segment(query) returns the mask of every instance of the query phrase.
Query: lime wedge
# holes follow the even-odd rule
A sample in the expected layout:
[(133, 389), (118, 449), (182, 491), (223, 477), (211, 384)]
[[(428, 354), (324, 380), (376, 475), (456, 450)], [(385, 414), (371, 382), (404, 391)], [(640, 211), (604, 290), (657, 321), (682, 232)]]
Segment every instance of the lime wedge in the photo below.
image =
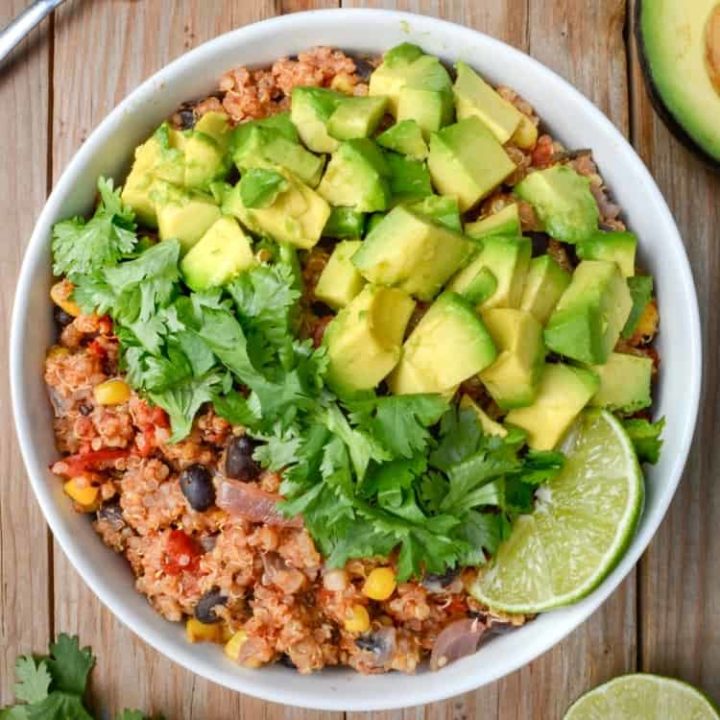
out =
[(564, 720), (720, 720), (717, 708), (700, 691), (681, 681), (649, 674), (630, 674), (612, 680), (590, 691), (575, 702), (564, 716)]
[(635, 530), (643, 505), (644, 481), (632, 444), (619, 421), (609, 412), (593, 410), (582, 414), (565, 443), (568, 457), (564, 468), (554, 479), (537, 490), (535, 508), (532, 514), (520, 516), (516, 521), (509, 539), (501, 545), (495, 558), (470, 588), (470, 593), (490, 608), (505, 612), (531, 614), (569, 604), (589, 594), (612, 569), (625, 550)]

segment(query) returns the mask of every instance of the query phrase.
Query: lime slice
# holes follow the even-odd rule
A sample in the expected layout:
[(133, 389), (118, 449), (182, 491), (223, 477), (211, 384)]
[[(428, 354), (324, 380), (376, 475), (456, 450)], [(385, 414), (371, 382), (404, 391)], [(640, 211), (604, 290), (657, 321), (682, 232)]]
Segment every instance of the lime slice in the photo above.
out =
[(564, 716), (564, 720), (720, 720), (717, 708), (700, 691), (681, 681), (649, 674), (630, 674), (612, 680), (590, 691), (574, 703)]
[(470, 588), (470, 594), (491, 608), (505, 612), (531, 614), (569, 604), (589, 594), (612, 569), (625, 550), (635, 530), (643, 505), (644, 481), (632, 444), (619, 421), (609, 412), (594, 410), (582, 414), (565, 444), (568, 457), (564, 468), (553, 480), (537, 490), (534, 513), (518, 517), (508, 540), (501, 545), (495, 558)]

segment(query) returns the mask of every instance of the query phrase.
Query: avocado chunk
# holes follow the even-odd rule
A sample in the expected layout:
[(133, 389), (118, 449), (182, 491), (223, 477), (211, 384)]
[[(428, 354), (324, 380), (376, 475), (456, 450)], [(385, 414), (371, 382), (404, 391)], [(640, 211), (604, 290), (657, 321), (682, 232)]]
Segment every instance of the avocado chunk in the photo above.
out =
[(429, 393), (452, 394), (461, 382), (475, 375), (493, 362), (496, 356), (496, 350), (491, 337), (482, 321), (468, 302), (455, 293), (444, 293), (432, 304), (403, 345), (402, 359), (388, 379), (388, 386), (394, 394)]
[(372, 212), (385, 210), (389, 206), (391, 193), (389, 182), (390, 169), (382, 153), (373, 141), (363, 138), (343, 142), (333, 154), (317, 190), (331, 205), (349, 207), (358, 212)]
[(531, 406), (511, 410), (505, 418), (505, 423), (519, 427), (527, 432), (528, 445), (535, 450), (551, 450), (557, 446), (577, 416), (599, 389), (600, 381), (592, 371), (563, 364), (546, 364), (542, 370), (535, 400)]
[(447, 288), (461, 294), (473, 296), (477, 295), (479, 281), (482, 288), (487, 287), (487, 274), (488, 270), (496, 282), (495, 291), (486, 299), (480, 302), (480, 308), (484, 310), (498, 307), (519, 308), (530, 262), (532, 249), (530, 239), (523, 237), (513, 237), (491, 236), (482, 241), (482, 248), (468, 265), (459, 271), (449, 284)]
[(253, 266), (255, 262), (250, 240), (235, 219), (227, 216), (218, 219), (184, 257), (181, 262), (181, 270), (187, 285), (196, 292), (224, 285), (241, 272)]
[(635, 333), (642, 319), (645, 315), (646, 308), (652, 299), (653, 293), (653, 280), (652, 276), (644, 275), (637, 275), (626, 279), (632, 300), (632, 308), (627, 321), (621, 333), (622, 339), (630, 339)]
[(366, 282), (352, 263), (351, 258), (363, 243), (358, 240), (347, 240), (337, 244), (319, 278), (314, 293), (316, 298), (336, 310), (346, 306), (360, 293)]
[(532, 205), (538, 218), (543, 225), (546, 232), (558, 240), (573, 244), (583, 241), (598, 230), (599, 211), (597, 203), (590, 190), (590, 181), (566, 165), (557, 165), (545, 170), (539, 170), (531, 173), (515, 187), (515, 192), (519, 197)]
[(318, 153), (330, 153), (337, 149), (340, 142), (329, 134), (327, 128), (327, 123), (341, 101), (346, 97), (340, 93), (328, 89), (313, 87), (297, 87), (292, 90), (291, 101), (291, 118), (303, 143), (311, 150)]
[(330, 386), (340, 394), (351, 394), (357, 391), (373, 389), (390, 373), (400, 359), (402, 341), (407, 324), (416, 304), (407, 294), (397, 289), (368, 285), (329, 323), (322, 342), (327, 349), (329, 361), (327, 379)]
[(608, 358), (605, 364), (590, 367), (600, 379), (600, 388), (590, 401), (591, 405), (627, 413), (633, 413), (650, 406), (652, 402), (651, 395), (651, 384), (653, 369), (653, 362), (650, 357), (618, 353), (612, 352)]
[(456, 197), (448, 196), (429, 195), (421, 200), (415, 202), (408, 205), (410, 209), (429, 218), (435, 222), (441, 224), (450, 229), (458, 232), (462, 232), (462, 225), (457, 201)]
[(442, 129), (431, 137), (428, 164), (434, 185), (440, 194), (457, 196), (461, 212), (465, 212), (491, 192), (515, 170), (515, 165), (498, 141), (478, 118), (470, 117)]
[(344, 207), (333, 207), (322, 234), (324, 237), (339, 238), (357, 238), (361, 237), (365, 223), (365, 214), (356, 211), (350, 208)]
[(370, 234), (381, 221), (386, 217), (387, 213), (378, 212), (373, 214), (369, 215), (366, 223), (365, 232), (366, 236), (369, 236)]
[(484, 433), (488, 435), (503, 437), (507, 436), (507, 430), (499, 423), (495, 421), (476, 403), (467, 395), (461, 395), (459, 406), (462, 409), (471, 409), (475, 413)]
[(406, 87), (400, 90), (398, 101), (397, 120), (401, 122), (408, 120), (415, 120), (420, 128), (424, 139), (428, 138), (430, 134), (439, 130), (453, 121), (453, 109), (451, 97), (447, 91), (421, 88)]
[(122, 189), (121, 196), (123, 204), (131, 208), (135, 213), (137, 219), (142, 225), (153, 229), (157, 227), (157, 218), (154, 200), (152, 200), (154, 177), (146, 171), (133, 167)]
[(567, 272), (549, 255), (544, 255), (531, 259), (520, 304), (520, 308), (529, 312), (543, 325), (547, 323), (560, 298), (571, 282), (571, 275)]
[(376, 130), (385, 113), (387, 106), (387, 98), (381, 96), (369, 97), (346, 97), (340, 100), (335, 110), (330, 117), (327, 124), (327, 131), (333, 137), (339, 140), (346, 140), (370, 137)]
[(158, 127), (149, 140), (136, 150), (136, 163), (143, 167), (155, 177), (178, 186), (184, 185), (185, 179), (185, 147), (187, 140), (186, 135), (172, 128), (165, 122)]
[(471, 237), (481, 239), (484, 237), (497, 235), (510, 236), (517, 236), (521, 235), (521, 225), (517, 203), (511, 203), (495, 213), (486, 216), (474, 222), (466, 223), (465, 228), (465, 233)]
[(398, 206), (385, 216), (367, 235), (362, 247), (353, 257), (353, 263), (369, 282), (380, 285), (395, 286), (422, 300), (429, 300), (433, 298), (453, 273), (467, 260), (473, 249), (472, 244), (461, 235), (402, 206)]
[(388, 152), (384, 154), (389, 170), (389, 176), (390, 190), (394, 201), (405, 202), (432, 195), (432, 187), (428, 170), (424, 162), (410, 159), (393, 152)]
[(675, 136), (702, 159), (717, 168), (720, 164), (720, 133), (717, 120), (720, 115), (720, 44), (719, 38), (720, 13), (714, 0), (686, 0), (682, 2), (661, 2), (657, 0), (641, 0), (636, 5), (637, 21), (635, 26), (641, 64), (648, 90), (654, 106)]
[(596, 260), (584, 260), (575, 269), (571, 282), (561, 297), (546, 326), (544, 335), (547, 347), (557, 353), (590, 365), (604, 364), (618, 340), (632, 308), (632, 301), (628, 285), (615, 262)]
[(195, 123), (194, 130), (212, 138), (224, 153), (228, 150), (231, 141), (232, 133), (232, 127), (230, 123), (229, 117), (225, 112), (211, 111), (206, 113)]
[(310, 187), (316, 187), (320, 180), (324, 165), (324, 158), (308, 151), (297, 141), (289, 138), (287, 131), (283, 128), (268, 126), (261, 121), (254, 121), (240, 124), (234, 131), (232, 137), (232, 159), (241, 172), (250, 168), (259, 168), (271, 166), (281, 166), (292, 172)]
[(625, 231), (619, 232), (603, 232), (599, 231), (577, 245), (578, 258), (590, 260), (604, 260), (613, 261), (617, 263), (622, 273), (626, 278), (634, 276), (635, 272), (635, 261), (637, 245), (637, 238), (633, 233)]
[(269, 236), (278, 242), (289, 244), (302, 249), (310, 249), (319, 241), (330, 214), (330, 208), (326, 201), (316, 192), (303, 183), (291, 173), (281, 168), (276, 169), (286, 180), (287, 186), (276, 194), (271, 204), (264, 207), (251, 208), (242, 202), (241, 181), (227, 193), (222, 204), (223, 213), (235, 216), (249, 229), (256, 233)]
[(457, 116), (459, 120), (469, 117), (478, 117), (493, 134), (501, 144), (505, 144), (513, 135), (518, 128), (522, 119), (523, 114), (509, 102), (503, 98), (470, 67), (462, 62), (457, 62), (456, 67), (456, 80), (453, 87)]
[(428, 153), (428, 147), (423, 137), (422, 131), (416, 120), (408, 119), (395, 124), (376, 137), (376, 141), (381, 147), (397, 152), (415, 160), (424, 160)]
[(185, 161), (184, 184), (187, 188), (207, 189), (210, 183), (224, 177), (227, 173), (229, 166), (223, 150), (211, 136), (194, 129), (187, 139), (184, 146)]
[(180, 241), (183, 252), (190, 250), (220, 217), (221, 213), (217, 205), (209, 198), (203, 195), (189, 193), (173, 189), (166, 188), (153, 194), (156, 203), (159, 235), (161, 240), (174, 238)]
[(542, 336), (542, 326), (530, 313), (518, 309), (500, 308), (488, 310), (482, 313), (483, 320), (499, 353), (495, 361), (480, 373), (480, 378), (491, 396), (500, 408), (506, 410), (530, 405), (534, 401), (540, 374), (542, 370), (545, 357), (545, 349)]

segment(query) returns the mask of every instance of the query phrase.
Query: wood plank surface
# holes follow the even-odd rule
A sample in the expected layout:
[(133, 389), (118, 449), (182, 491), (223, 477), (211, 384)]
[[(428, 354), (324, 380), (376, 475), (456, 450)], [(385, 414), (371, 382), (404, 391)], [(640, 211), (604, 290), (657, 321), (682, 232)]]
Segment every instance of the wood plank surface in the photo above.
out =
[[(635, 143), (664, 191), (683, 232), (698, 286), (706, 351), (705, 393), (699, 430), (687, 474), (667, 519), (639, 568), (592, 618), (556, 648), (526, 668), (496, 684), (443, 703), (399, 712), (347, 715), (355, 720), (556, 720), (579, 693), (615, 675), (636, 668), (676, 675), (700, 684), (720, 699), (720, 574), (714, 571), (720, 540), (713, 530), (720, 522), (720, 496), (711, 487), (720, 468), (720, 451), (713, 437), (720, 407), (717, 360), (720, 284), (720, 251), (716, 245), (720, 220), (720, 178), (703, 169), (667, 132), (651, 111), (641, 85), (636, 57), (628, 68), (626, 8), (623, 0), (343, 0), (342, 6), (398, 8), (437, 16), (484, 31), (523, 49), (561, 74), (597, 103)], [(45, 197), (49, 170), (53, 182), (95, 125), (140, 81), (184, 51), (224, 31), (281, 13), (340, 4), (333, 0), (71, 0), (56, 14), (52, 44), (45, 23), (0, 72), (0, 110), (6, 131), (0, 135), (0, 154), (6, 166), (0, 181), (0, 211), (5, 222), (7, 250), (0, 260), (0, 314), (7, 326), (19, 260), (34, 219)], [(344, 714), (303, 711), (260, 702), (225, 690), (184, 671), (134, 637), (93, 597), (57, 547), (48, 553), (47, 531), (27, 484), (14, 440), (7, 387), (0, 387), (0, 466), (4, 474), (0, 494), (0, 705), (11, 697), (11, 667), (18, 652), (43, 650), (53, 629), (79, 633), (84, 644), (91, 644), (99, 656), (92, 689), (103, 716), (128, 706), (164, 713), (168, 719), (226, 720), (340, 720)], [(27, 4), (24, 0), (3, 0), (0, 4), (0, 26)], [(4, 363), (7, 334), (0, 349)]]
[[(3, 225), (3, 251), (0, 257), (0, 322), (5, 331), (0, 334), (0, 365), (3, 369), (0, 385), (0, 419), (2, 426), (0, 437), (0, 708), (12, 698), (13, 670), (16, 654), (46, 647), (51, 630), (50, 611), (48, 548), (49, 538), (48, 531), (27, 480), (15, 439), (11, 413), (7, 374), (8, 332), (15, 286), (23, 251), (46, 196), (47, 185), (48, 91), (50, 41), (47, 21), (15, 50), (0, 73), (0, 154), (2, 164), (0, 179), (0, 215)], [(27, 4), (22, 0), (4, 0), (0, 5), (0, 28)]]

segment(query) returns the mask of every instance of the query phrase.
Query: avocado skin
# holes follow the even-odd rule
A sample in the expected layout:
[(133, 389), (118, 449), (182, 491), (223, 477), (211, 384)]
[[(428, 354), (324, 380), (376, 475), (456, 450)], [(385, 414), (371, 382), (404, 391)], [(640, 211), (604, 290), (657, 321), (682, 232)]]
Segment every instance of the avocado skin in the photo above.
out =
[(638, 50), (638, 56), (646, 90), (655, 111), (673, 136), (703, 163), (706, 167), (720, 174), (720, 161), (707, 152), (702, 146), (693, 139), (685, 129), (681, 121), (674, 116), (666, 105), (654, 81), (651, 64), (647, 56), (641, 22), (643, 10), (645, 4), (644, 0), (636, 0), (634, 11), (634, 32)]

